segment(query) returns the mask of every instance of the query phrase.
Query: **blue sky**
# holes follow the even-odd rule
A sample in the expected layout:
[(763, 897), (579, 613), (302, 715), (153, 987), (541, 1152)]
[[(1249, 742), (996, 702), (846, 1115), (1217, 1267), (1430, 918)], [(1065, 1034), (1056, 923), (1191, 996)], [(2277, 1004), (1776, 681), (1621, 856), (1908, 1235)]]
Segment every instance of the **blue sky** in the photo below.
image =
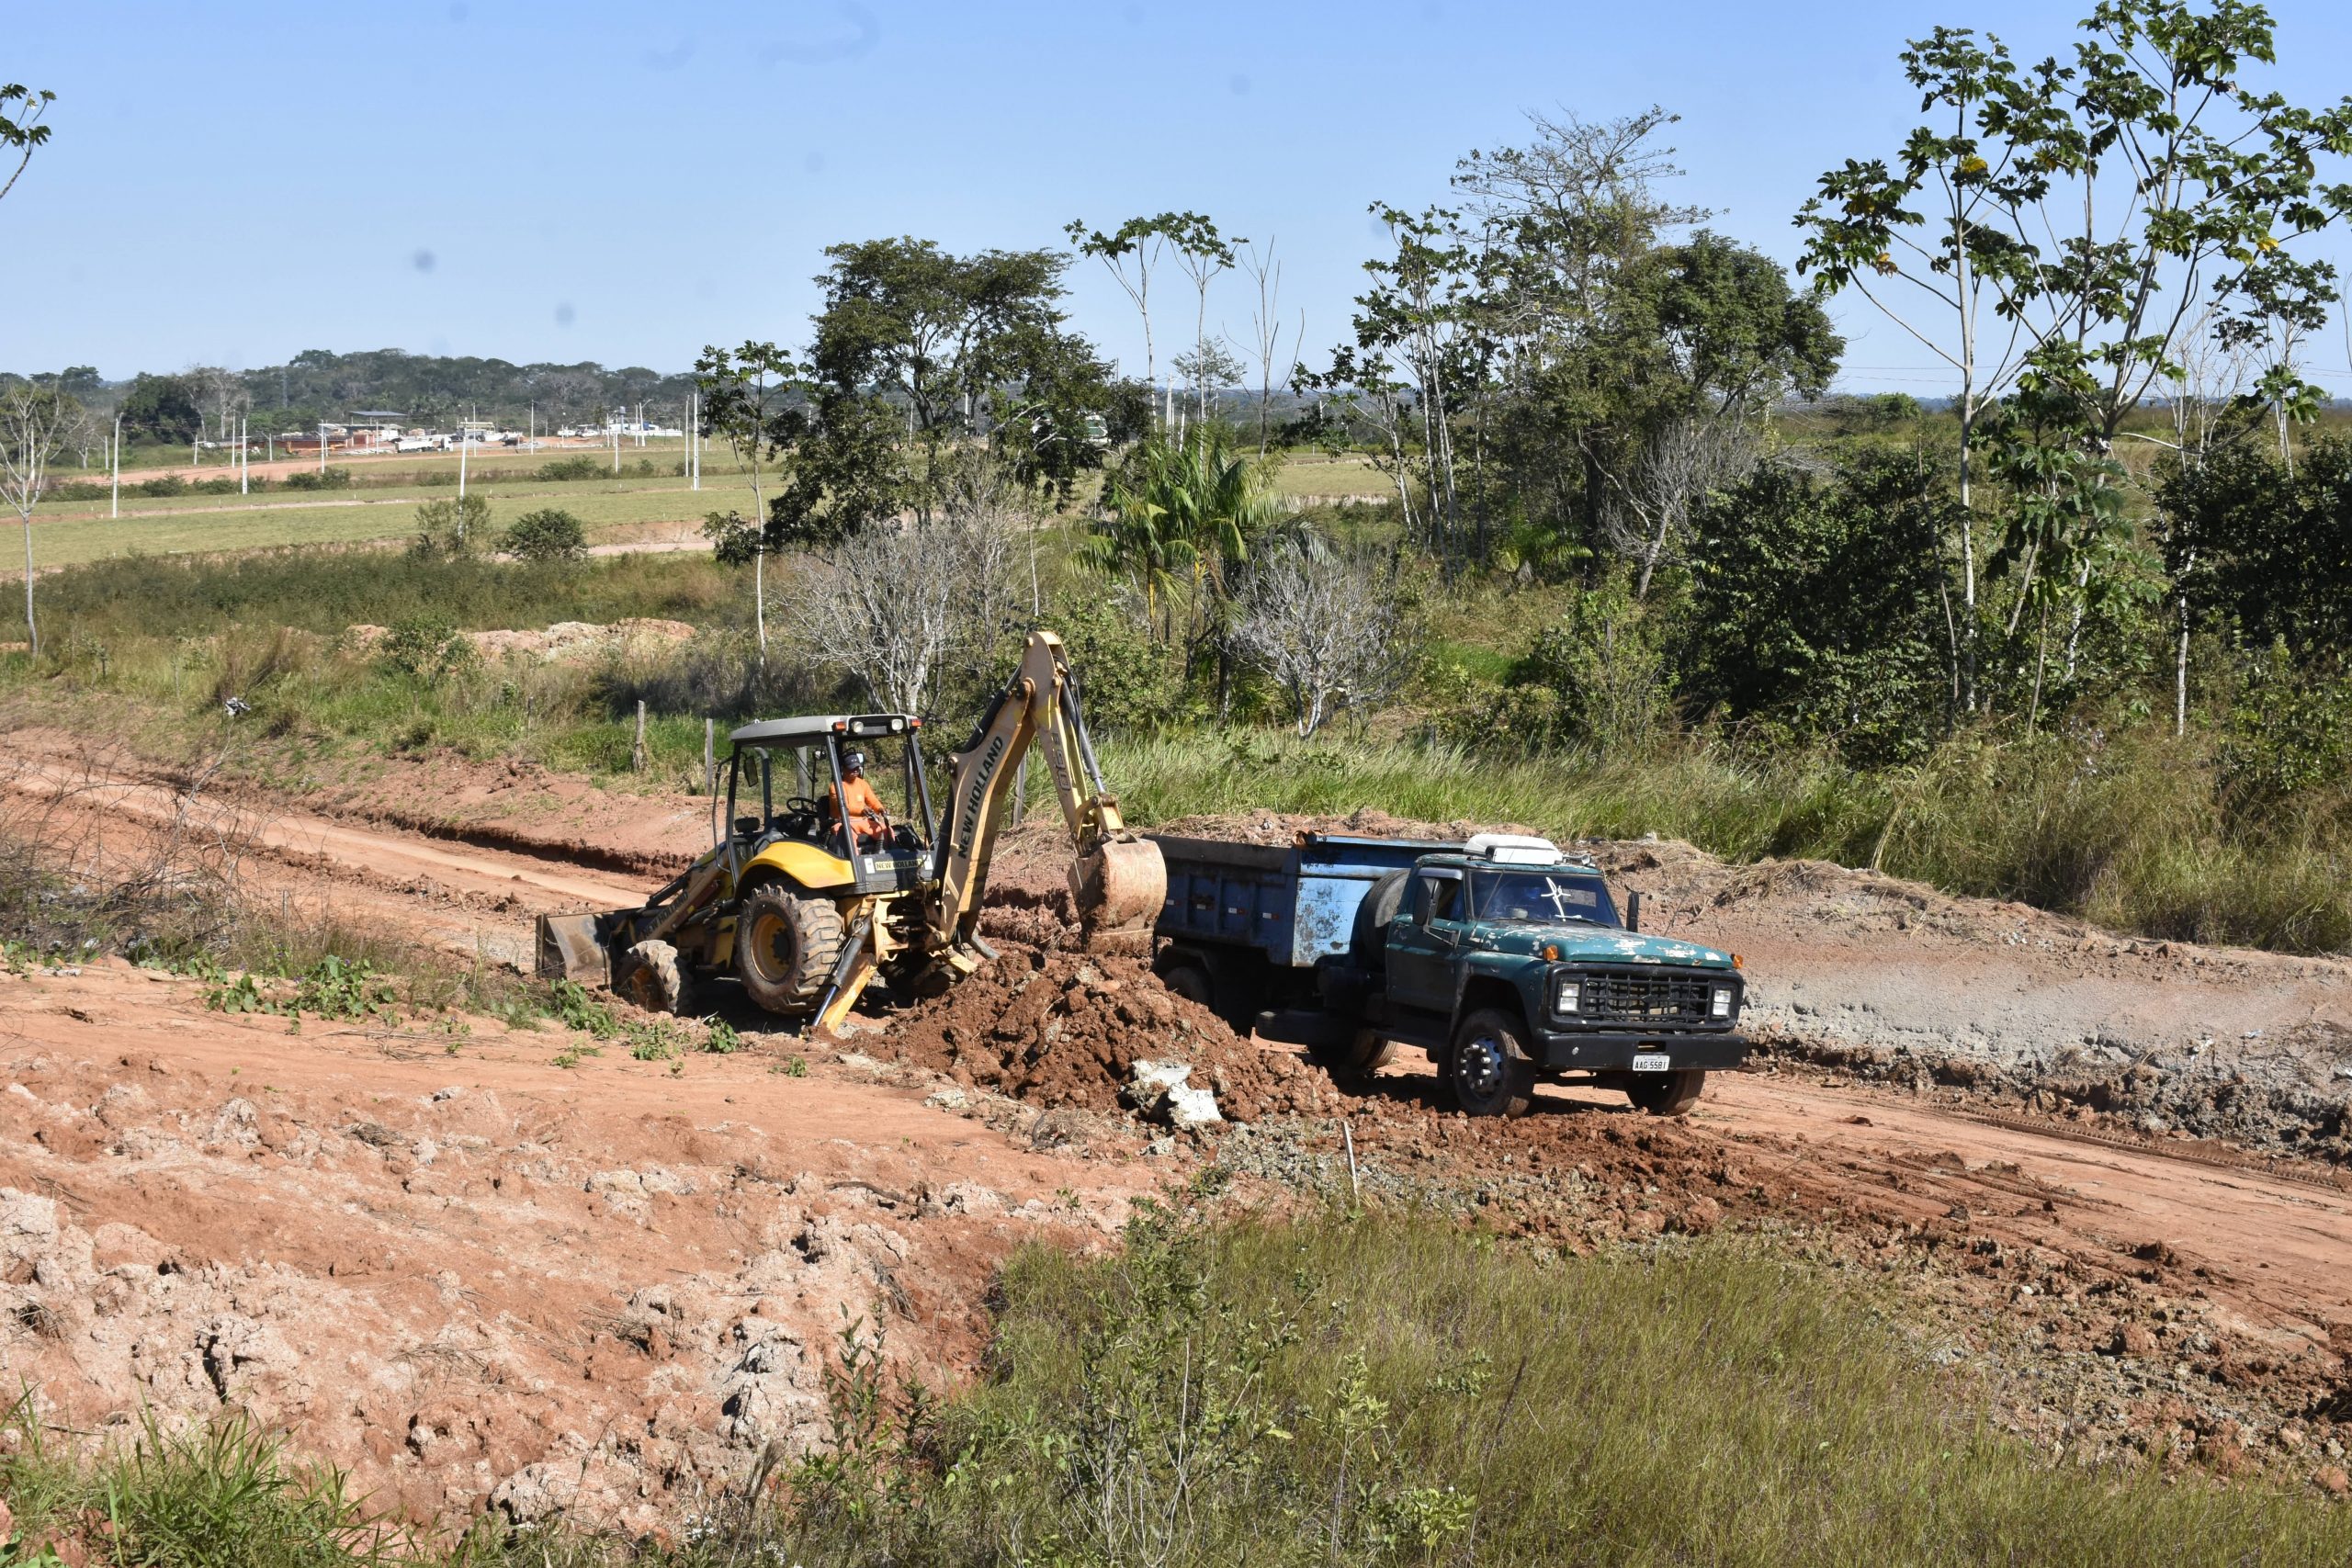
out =
[[(1790, 259), (1792, 214), (1824, 167), (1891, 149), (1917, 113), (1894, 61), (1904, 40), (1942, 20), (1996, 30), (2024, 55), (2062, 48), (2087, 4), (1470, 4), (1461, 0), (973, 5), (876, 0), (531, 5), (514, 0), (339, 5), (0, 4), (0, 79), (54, 88), (54, 140), (0, 208), (0, 367), (27, 370), (90, 362), (110, 376), (202, 363), (263, 366), (305, 347), (375, 348), (684, 367), (704, 342), (802, 338), (825, 243), (908, 232), (961, 250), (1057, 244), (1064, 222), (1191, 207), (1279, 249), (1286, 317), (1306, 308), (1308, 356), (1344, 335), (1376, 198), (1413, 207), (1440, 197), (1458, 155), (1521, 138), (1531, 107), (1608, 118), (1659, 103), (1679, 112), (1680, 197), (1718, 209), (1713, 226)], [(2352, 91), (2352, 6), (2280, 0), (2281, 90), (2310, 102)], [(1926, 355), (1860, 305), (1842, 306), (1850, 390), (1942, 390)], [(1091, 265), (1072, 269), (1074, 319), (1097, 342), (1139, 371), (1141, 340), (1126, 299)], [(2314, 347), (2314, 378), (2352, 392), (2340, 335)], [(1250, 303), (1232, 286), (1211, 315), (1246, 335)], [(1170, 273), (1156, 319), (1172, 322), (1181, 281)], [(2352, 263), (2352, 238), (2318, 252)]]

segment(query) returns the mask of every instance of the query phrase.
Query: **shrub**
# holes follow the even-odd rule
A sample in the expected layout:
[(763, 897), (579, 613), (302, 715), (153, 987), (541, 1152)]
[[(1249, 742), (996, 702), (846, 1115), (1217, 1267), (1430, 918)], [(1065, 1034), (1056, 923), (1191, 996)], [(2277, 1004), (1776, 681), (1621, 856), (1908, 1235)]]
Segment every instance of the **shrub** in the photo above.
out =
[(379, 658), (391, 669), (427, 680), (446, 677), (475, 666), (480, 657), (472, 643), (446, 620), (426, 613), (406, 618), (390, 626), (378, 647)]
[(438, 498), (420, 503), (415, 513), (420, 532), (415, 544), (416, 554), (462, 556), (473, 553), (490, 543), (491, 505), (487, 498), (478, 493), (458, 497)]
[(543, 481), (563, 481), (593, 479), (605, 476), (609, 470), (605, 464), (594, 457), (582, 454), (550, 460), (541, 465), (537, 477)]
[(499, 536), (499, 548), (504, 553), (521, 559), (537, 561), (576, 561), (586, 557), (585, 529), (579, 517), (557, 508), (544, 508), (523, 514)]
[(175, 496), (184, 493), (188, 488), (187, 480), (180, 475), (175, 473), (161, 476), (140, 482), (136, 488), (144, 496), (158, 498)]
[(197, 493), (218, 495), (232, 494), (240, 492), (240, 484), (235, 477), (219, 476), (196, 482), (191, 488)]
[(288, 475), (284, 482), (288, 489), (309, 491), (348, 490), (353, 486), (353, 471), (345, 467), (332, 467), (322, 471), (305, 470)]
[(108, 484), (75, 480), (51, 484), (44, 491), (44, 499), (51, 501), (92, 501), (107, 499), (111, 493)]

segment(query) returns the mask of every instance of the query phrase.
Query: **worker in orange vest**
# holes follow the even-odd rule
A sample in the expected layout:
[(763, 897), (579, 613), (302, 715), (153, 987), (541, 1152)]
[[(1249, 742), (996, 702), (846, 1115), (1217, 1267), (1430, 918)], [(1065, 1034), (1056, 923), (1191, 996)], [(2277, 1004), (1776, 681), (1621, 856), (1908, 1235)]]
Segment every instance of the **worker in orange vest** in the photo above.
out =
[(883, 802), (864, 773), (865, 759), (862, 751), (852, 750), (842, 754), (842, 779), (831, 802), (837, 821), (845, 817), (854, 831), (859, 848), (876, 847), (888, 839), (891, 826)]

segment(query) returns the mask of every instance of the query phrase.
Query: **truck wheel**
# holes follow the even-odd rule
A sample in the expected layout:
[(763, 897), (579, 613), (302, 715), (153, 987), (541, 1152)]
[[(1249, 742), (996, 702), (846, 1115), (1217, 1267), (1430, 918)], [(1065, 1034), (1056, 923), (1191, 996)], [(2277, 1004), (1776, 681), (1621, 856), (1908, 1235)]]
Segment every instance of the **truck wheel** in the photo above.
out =
[(797, 892), (786, 886), (771, 883), (755, 889), (744, 901), (738, 916), (734, 949), (735, 968), (748, 995), (766, 1011), (784, 1014), (806, 1012), (820, 999), (839, 955), (844, 935), (839, 912), (829, 900)]
[(618, 967), (616, 989), (629, 1003), (647, 1011), (680, 1015), (687, 1014), (692, 1005), (692, 986), (674, 946), (667, 941), (650, 940), (634, 944), (625, 953)]
[(1156, 967), (1160, 982), (1171, 993), (1205, 1008), (1213, 1007), (1214, 986), (1212, 978), (1205, 967), (1190, 958), (1170, 957)]
[(1444, 1077), (1466, 1113), (1475, 1116), (1521, 1116), (1531, 1108), (1536, 1075), (1535, 1066), (1525, 1055), (1523, 1025), (1513, 1014), (1487, 1008), (1470, 1014), (1457, 1032), (1446, 1062)]
[(1660, 1073), (1634, 1074), (1626, 1091), (1634, 1106), (1653, 1115), (1674, 1116), (1687, 1113), (1701, 1100), (1706, 1075), (1703, 1069), (1684, 1069)]
[(1353, 1070), (1367, 1075), (1378, 1071), (1393, 1059), (1398, 1048), (1396, 1042), (1370, 1029), (1359, 1029), (1354, 1032), (1348, 1046), (1339, 1054), (1345, 1066)]

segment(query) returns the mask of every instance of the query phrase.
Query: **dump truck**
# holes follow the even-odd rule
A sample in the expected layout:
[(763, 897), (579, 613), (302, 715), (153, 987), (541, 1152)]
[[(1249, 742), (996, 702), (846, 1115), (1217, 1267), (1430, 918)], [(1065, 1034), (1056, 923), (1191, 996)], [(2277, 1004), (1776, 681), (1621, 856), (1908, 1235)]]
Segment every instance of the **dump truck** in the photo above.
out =
[[(752, 1001), (772, 1013), (836, 1028), (876, 978), (902, 998), (935, 994), (995, 955), (976, 927), (992, 852), (1024, 755), (1038, 746), (1077, 849), (1069, 884), (1090, 942), (1148, 946), (1150, 920), (1164, 901), (1165, 875), (1157, 848), (1125, 828), (1083, 722), (1078, 681), (1057, 636), (1033, 631), (1010, 681), (995, 694), (964, 747), (948, 756), (944, 789), (934, 802), (919, 716), (899, 713), (793, 716), (745, 725), (730, 732), (722, 788), (712, 791), (713, 846), (636, 908), (541, 917), (537, 967), (544, 977), (605, 984), (650, 1011), (694, 1012), (698, 987), (731, 976)], [(885, 822), (860, 821), (848, 782), (853, 759), (896, 796)]]
[(1151, 834), (1166, 870), (1166, 897), (1155, 925), (1154, 968), (1170, 988), (1214, 1009), (1238, 1028), (1302, 1042), (1337, 1070), (1370, 1073), (1404, 1047), (1427, 1052), (1449, 1093), (1472, 1115), (1522, 1115), (1539, 1078), (1575, 1079), (1624, 1091), (1637, 1108), (1666, 1116), (1688, 1111), (1702, 1096), (1707, 1073), (1741, 1066), (1748, 1046), (1736, 1030), (1745, 1001), (1745, 971), (1737, 954), (1641, 931), (1638, 894), (1621, 909), (1597, 863), (1535, 837), (1482, 833), (1458, 844), (1304, 832), (1290, 844), (1270, 846)]

